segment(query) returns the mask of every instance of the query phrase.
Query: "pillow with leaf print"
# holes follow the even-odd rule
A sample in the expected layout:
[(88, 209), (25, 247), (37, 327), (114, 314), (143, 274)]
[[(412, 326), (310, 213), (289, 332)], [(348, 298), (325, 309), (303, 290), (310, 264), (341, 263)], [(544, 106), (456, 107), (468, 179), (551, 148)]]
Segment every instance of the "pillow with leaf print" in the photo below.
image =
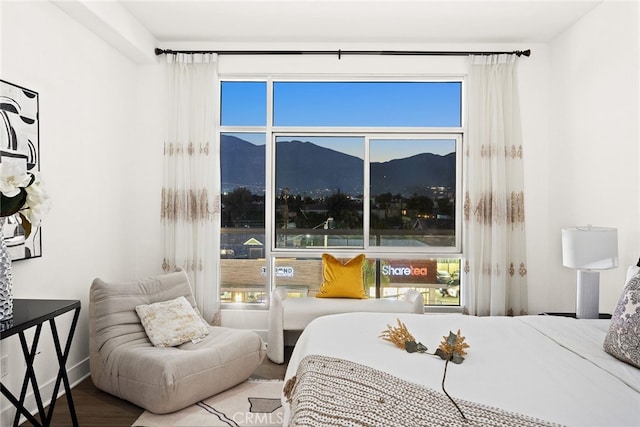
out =
[(619, 299), (612, 317), (611, 323), (603, 345), (605, 351), (618, 359), (623, 361), (633, 366), (640, 368), (640, 273), (636, 273), (627, 283)]
[(170, 347), (179, 345), (208, 335), (209, 331), (208, 326), (197, 312), (189, 303), (183, 295), (172, 300), (144, 305), (135, 306), (135, 309), (148, 337), (154, 346), (159, 347)]

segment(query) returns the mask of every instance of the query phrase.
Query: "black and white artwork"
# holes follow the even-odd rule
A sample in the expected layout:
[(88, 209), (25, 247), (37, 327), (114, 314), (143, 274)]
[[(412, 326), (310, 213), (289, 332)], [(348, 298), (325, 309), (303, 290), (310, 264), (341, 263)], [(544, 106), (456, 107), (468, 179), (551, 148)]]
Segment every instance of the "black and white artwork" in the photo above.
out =
[[(15, 157), (26, 158), (27, 170), (35, 173), (40, 170), (39, 147), (39, 96), (37, 92), (0, 79), (0, 162), (2, 157)], [(2, 230), (9, 253), (13, 261), (42, 256), (41, 241), (41, 227), (37, 228), (26, 238), (20, 217), (15, 214), (5, 218)]]

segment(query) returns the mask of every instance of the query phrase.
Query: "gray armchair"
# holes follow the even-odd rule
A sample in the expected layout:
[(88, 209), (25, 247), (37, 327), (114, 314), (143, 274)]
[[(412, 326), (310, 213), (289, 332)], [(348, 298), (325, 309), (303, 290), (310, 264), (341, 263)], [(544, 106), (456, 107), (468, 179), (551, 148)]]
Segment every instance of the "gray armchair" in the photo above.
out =
[(173, 347), (156, 347), (151, 343), (135, 310), (135, 306), (170, 300), (182, 296), (195, 308), (195, 302), (186, 273), (178, 272), (121, 283), (108, 283), (98, 278), (93, 281), (90, 291), (89, 318), (91, 379), (97, 388), (158, 414), (176, 411), (231, 387), (247, 379), (261, 363), (264, 358), (266, 349), (260, 336), (251, 331), (212, 326), (208, 325), (209, 333), (198, 343), (189, 342)]

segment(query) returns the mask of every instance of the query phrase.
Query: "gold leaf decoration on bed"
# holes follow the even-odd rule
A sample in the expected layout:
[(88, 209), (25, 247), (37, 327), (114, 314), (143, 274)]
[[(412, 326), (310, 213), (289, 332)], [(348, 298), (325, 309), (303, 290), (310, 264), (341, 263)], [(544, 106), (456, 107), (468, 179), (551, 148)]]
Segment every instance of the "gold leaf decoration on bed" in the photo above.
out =
[(383, 340), (388, 341), (392, 343), (401, 349), (403, 349), (410, 353), (416, 352), (420, 352), (422, 353), (427, 351), (427, 347), (420, 343), (416, 342), (414, 337), (409, 332), (405, 324), (400, 321), (400, 319), (397, 319), (398, 327), (392, 327), (391, 325), (387, 325), (387, 330), (383, 331), (380, 336)]
[(442, 390), (456, 408), (465, 421), (466, 417), (456, 402), (448, 393), (445, 388), (445, 383), (448, 363), (450, 361), (456, 364), (462, 363), (467, 354), (466, 349), (470, 347), (465, 341), (465, 337), (461, 335), (460, 329), (456, 334), (450, 331), (448, 336), (444, 336), (440, 344), (435, 353), (427, 353), (428, 349), (422, 343), (417, 342), (404, 323), (397, 317), (397, 328), (387, 324), (387, 330), (382, 331), (379, 337), (386, 341), (391, 342), (399, 348), (405, 350), (410, 353), (416, 352), (436, 355), (445, 361), (444, 371), (442, 381)]
[(454, 363), (459, 364), (463, 362), (466, 353), (465, 349), (470, 347), (465, 341), (465, 337), (460, 335), (460, 330), (458, 330), (457, 335), (450, 331), (449, 336), (444, 336), (438, 348), (435, 353), (444, 360), (449, 360)]

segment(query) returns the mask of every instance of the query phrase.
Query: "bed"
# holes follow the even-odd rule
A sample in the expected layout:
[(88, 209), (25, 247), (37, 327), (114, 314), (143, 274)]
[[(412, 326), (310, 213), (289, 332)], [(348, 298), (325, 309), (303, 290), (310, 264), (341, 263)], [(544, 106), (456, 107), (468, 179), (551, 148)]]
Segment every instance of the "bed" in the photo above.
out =
[[(640, 369), (615, 358), (603, 350), (602, 345), (612, 320), (587, 320), (556, 316), (476, 317), (457, 314), (422, 314), (350, 313), (320, 317), (311, 322), (301, 335), (292, 353), (285, 377), (285, 425), (350, 425), (439, 425), (489, 425), (489, 423), (463, 423), (442, 393), (441, 384), (445, 362), (437, 356), (407, 352), (380, 338), (381, 332), (401, 320), (415, 338), (433, 352), (444, 336), (459, 329), (470, 347), (463, 364), (448, 364), (445, 388), (455, 401), (460, 403), (463, 411), (472, 411), (474, 405), (540, 421), (531, 425), (600, 426), (640, 426)], [(379, 422), (376, 414), (360, 419), (350, 419), (355, 413), (370, 412), (369, 402), (375, 401), (374, 410), (381, 406), (392, 408), (407, 402), (389, 404), (388, 397), (380, 397), (376, 394), (401, 385), (407, 396), (421, 394), (423, 389), (440, 397), (442, 423), (424, 418), (413, 418), (416, 408), (427, 405), (411, 403), (400, 411), (408, 417), (394, 415), (394, 422)], [(382, 386), (368, 389), (363, 398), (359, 389), (366, 378), (379, 378)], [(309, 381), (302, 381), (311, 362), (325, 367), (310, 374)], [(339, 390), (348, 383), (353, 388), (345, 393)], [(510, 425), (526, 425), (516, 419)], [(351, 379), (339, 378), (344, 375), (352, 375)], [(346, 405), (343, 414), (339, 404)], [(326, 411), (324, 405), (335, 406)], [(303, 399), (312, 395), (315, 400)], [(493, 425), (506, 425), (499, 421)]]

